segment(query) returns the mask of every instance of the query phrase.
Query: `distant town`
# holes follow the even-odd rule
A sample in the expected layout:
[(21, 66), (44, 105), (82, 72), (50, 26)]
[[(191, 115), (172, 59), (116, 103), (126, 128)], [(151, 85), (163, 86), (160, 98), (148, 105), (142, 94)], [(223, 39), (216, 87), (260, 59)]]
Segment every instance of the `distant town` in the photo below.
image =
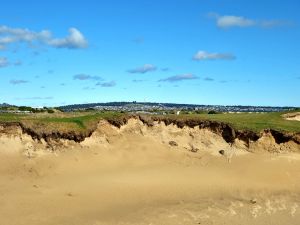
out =
[[(295, 110), (299, 107), (284, 107), (262, 106), (244, 106), (238, 105), (234, 106), (214, 105), (206, 105), (186, 104), (164, 103), (140, 102), (134, 102), (115, 102), (101, 103), (79, 104), (61, 106), (53, 108), (64, 112), (81, 111), (109, 111), (132, 112), (145, 112), (150, 113), (169, 112), (173, 111), (176, 112), (180, 111), (185, 112), (185, 111), (190, 112), (225, 112), (229, 113), (248, 112), (277, 112)], [(37, 108), (22, 106), (15, 106), (4, 103), (0, 105), (0, 112), (4, 113), (7, 112), (23, 113), (38, 112), (53, 112), (52, 108), (44, 107), (37, 107)]]
[(255, 113), (272, 112), (276, 112), (289, 111), (299, 109), (299, 107), (285, 107), (263, 106), (245, 106), (237, 105), (233, 106), (221, 105), (208, 105), (186, 104), (164, 103), (142, 102), (138, 102), (134, 101), (132, 102), (117, 102), (99, 103), (79, 104), (69, 105), (54, 107), (39, 107), (17, 106), (11, 105), (6, 103), (0, 104), (0, 113), (32, 113), (45, 112), (52, 113), (56, 111), (68, 112), (83, 111), (107, 111), (130, 112), (151, 113), (155, 114), (172, 113), (222, 113), (230, 113), (249, 112)]
[[(169, 112), (173, 111), (176, 112), (180, 111), (185, 112), (185, 111), (204, 112), (225, 112), (229, 113), (246, 112), (277, 112), (295, 110), (299, 107), (284, 107), (262, 106), (242, 106), (238, 105), (234, 106), (214, 105), (206, 105), (186, 104), (164, 103), (140, 102), (134, 102), (115, 102), (101, 103), (79, 104), (61, 106), (53, 108), (62, 111), (66, 112), (79, 111), (89, 111), (93, 110), (98, 111), (109, 111), (132, 112), (146, 112), (150, 113)], [(15, 106), (4, 103), (0, 105), (0, 112), (14, 112), (18, 113), (25, 112), (53, 112), (52, 108), (44, 107), (37, 107), (37, 108), (22, 106)]]
[(164, 103), (141, 102), (137, 102), (133, 101), (134, 102), (117, 102), (101, 103), (81, 104), (69, 105), (58, 107), (64, 111), (89, 110), (87, 109), (100, 110), (116, 111), (133, 112), (142, 111), (146, 112), (179, 111), (199, 111), (199, 112), (203, 111), (210, 112), (208, 111), (223, 112), (277, 112), (294, 110), (299, 107), (283, 107), (261, 106), (242, 106), (238, 105), (234, 106), (214, 105), (208, 105), (186, 104)]

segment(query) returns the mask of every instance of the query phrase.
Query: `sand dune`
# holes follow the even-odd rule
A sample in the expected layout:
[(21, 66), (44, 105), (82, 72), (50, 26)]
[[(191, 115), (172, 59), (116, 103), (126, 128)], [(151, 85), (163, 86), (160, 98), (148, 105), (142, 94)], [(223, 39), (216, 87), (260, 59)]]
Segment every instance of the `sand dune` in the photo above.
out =
[[(4, 137), (0, 138), (0, 216), (1, 224), (10, 225), (48, 225), (52, 224), (69, 225), (119, 225), (204, 224), (299, 224), (300, 218), (300, 163), (300, 154), (289, 152), (272, 154), (268, 152), (249, 153), (240, 142), (231, 147), (220, 137), (207, 130), (195, 131), (185, 128), (181, 130), (171, 126), (166, 129), (161, 125), (146, 129), (136, 121), (130, 121), (127, 126), (117, 129), (103, 122), (95, 133), (81, 144), (65, 143), (64, 147), (53, 152), (42, 149), (42, 143), (36, 144), (27, 137)], [(229, 164), (226, 157), (217, 152), (221, 148), (232, 154), (232, 159)], [(177, 146), (169, 146), (169, 140), (176, 141)], [(191, 152), (191, 146), (198, 148), (197, 152)], [(28, 155), (29, 150), (35, 153)], [(274, 144), (268, 139), (270, 146)]]

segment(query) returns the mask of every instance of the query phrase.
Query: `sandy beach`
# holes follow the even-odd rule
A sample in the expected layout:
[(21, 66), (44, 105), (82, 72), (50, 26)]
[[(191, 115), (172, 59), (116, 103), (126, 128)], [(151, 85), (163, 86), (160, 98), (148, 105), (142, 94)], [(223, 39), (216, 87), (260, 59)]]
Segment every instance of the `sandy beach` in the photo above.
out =
[(299, 208), (300, 200), (300, 154), (289, 152), (279, 154), (265, 153), (251, 153), (238, 149), (229, 163), (226, 157), (218, 153), (217, 149), (226, 147), (226, 142), (218, 139), (213, 143), (209, 136), (205, 136), (207, 149), (201, 148), (196, 152), (189, 151), (184, 147), (185, 137), (176, 135), (178, 146), (171, 146), (136, 130), (134, 123), (115, 135), (107, 128), (103, 128), (106, 132), (110, 132), (108, 142), (100, 145), (94, 141), (103, 139), (92, 137), (80, 146), (76, 145), (56, 152), (43, 151), (41, 155), (34, 157), (29, 157), (21, 151), (10, 151), (7, 147), (12, 148), (13, 144), (2, 138), (0, 149), (0, 212), (1, 224), (12, 225), (48, 225), (52, 224), (69, 225), (105, 225), (126, 224), (130, 225), (191, 224), (247, 224), (299, 224), (300, 218)]

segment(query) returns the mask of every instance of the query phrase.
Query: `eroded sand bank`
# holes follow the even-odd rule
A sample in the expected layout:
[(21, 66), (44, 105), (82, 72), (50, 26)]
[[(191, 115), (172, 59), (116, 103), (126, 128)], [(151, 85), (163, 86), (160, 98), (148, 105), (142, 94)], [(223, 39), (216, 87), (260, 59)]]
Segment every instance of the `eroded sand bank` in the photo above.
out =
[[(32, 147), (27, 136), (20, 140), (9, 141), (11, 137), (2, 138), (0, 145), (0, 224), (41, 225), (59, 224), (64, 225), (104, 225), (127, 224), (135, 225), (213, 224), (300, 224), (300, 157), (298, 153), (289, 152), (279, 153), (249, 153), (237, 144), (230, 164), (225, 156), (218, 154), (219, 148), (232, 149), (227, 143), (207, 131), (193, 139), (190, 135), (186, 136), (174, 127), (170, 127), (171, 133), (156, 127), (153, 133), (136, 128), (140, 125), (133, 121), (130, 125), (120, 130), (102, 125), (103, 129), (79, 145), (75, 144), (55, 152), (37, 150), (35, 157), (19, 150), (24, 143), (27, 151)], [(170, 146), (167, 141), (171, 139), (175, 140), (179, 146)], [(198, 148), (197, 152), (190, 151), (191, 144)], [(266, 144), (273, 145), (272, 140), (268, 140)]]

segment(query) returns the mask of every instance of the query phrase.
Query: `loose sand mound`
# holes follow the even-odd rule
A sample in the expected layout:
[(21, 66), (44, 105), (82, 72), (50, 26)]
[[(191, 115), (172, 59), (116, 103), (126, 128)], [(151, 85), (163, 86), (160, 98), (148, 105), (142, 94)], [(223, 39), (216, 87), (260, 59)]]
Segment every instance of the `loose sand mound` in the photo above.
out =
[[(127, 125), (117, 128), (104, 121), (100, 123), (96, 131), (82, 143), (63, 140), (59, 143), (56, 152), (48, 143), (34, 141), (31, 137), (20, 133), (0, 134), (0, 224), (11, 225), (70, 225), (159, 225), (226, 224), (230, 225), (239, 224), (247, 225), (258, 224), (299, 224), (300, 218), (299, 206), (300, 202), (300, 155), (296, 154), (293, 143), (277, 143), (270, 133), (266, 133), (261, 139), (247, 147), (244, 142), (238, 140), (231, 146), (221, 137), (207, 129), (191, 128), (179, 128), (173, 125), (166, 126), (162, 123), (157, 123), (151, 127), (145, 126), (140, 120), (130, 119)], [(265, 148), (283, 149), (283, 154), (257, 153), (249, 153), (249, 149), (255, 152), (263, 152)], [(223, 156), (217, 152), (222, 148), (227, 153)], [(231, 164), (227, 161), (232, 157)], [(292, 148), (288, 152), (287, 147)]]
[[(167, 145), (171, 142), (175, 142), (177, 147), (190, 151), (203, 151), (208, 152), (213, 155), (218, 155), (220, 149), (224, 149), (228, 157), (239, 154), (243, 154), (246, 152), (300, 152), (300, 145), (291, 140), (286, 142), (277, 143), (271, 132), (266, 131), (256, 142), (252, 141), (249, 144), (236, 138), (233, 145), (229, 144), (219, 135), (206, 128), (205, 129), (201, 129), (197, 126), (193, 128), (187, 127), (180, 128), (175, 125), (171, 124), (167, 126), (162, 122), (156, 122), (151, 126), (146, 125), (138, 119), (129, 119), (126, 125), (125, 125), (120, 128), (115, 127), (105, 121), (100, 122), (96, 130), (91, 137), (85, 139), (81, 144), (83, 147), (100, 146), (107, 147), (114, 144), (115, 141), (122, 139), (126, 143), (128, 138), (136, 138), (141, 136), (152, 140), (153, 144), (155, 142)], [(133, 145), (136, 143), (129, 143)]]

